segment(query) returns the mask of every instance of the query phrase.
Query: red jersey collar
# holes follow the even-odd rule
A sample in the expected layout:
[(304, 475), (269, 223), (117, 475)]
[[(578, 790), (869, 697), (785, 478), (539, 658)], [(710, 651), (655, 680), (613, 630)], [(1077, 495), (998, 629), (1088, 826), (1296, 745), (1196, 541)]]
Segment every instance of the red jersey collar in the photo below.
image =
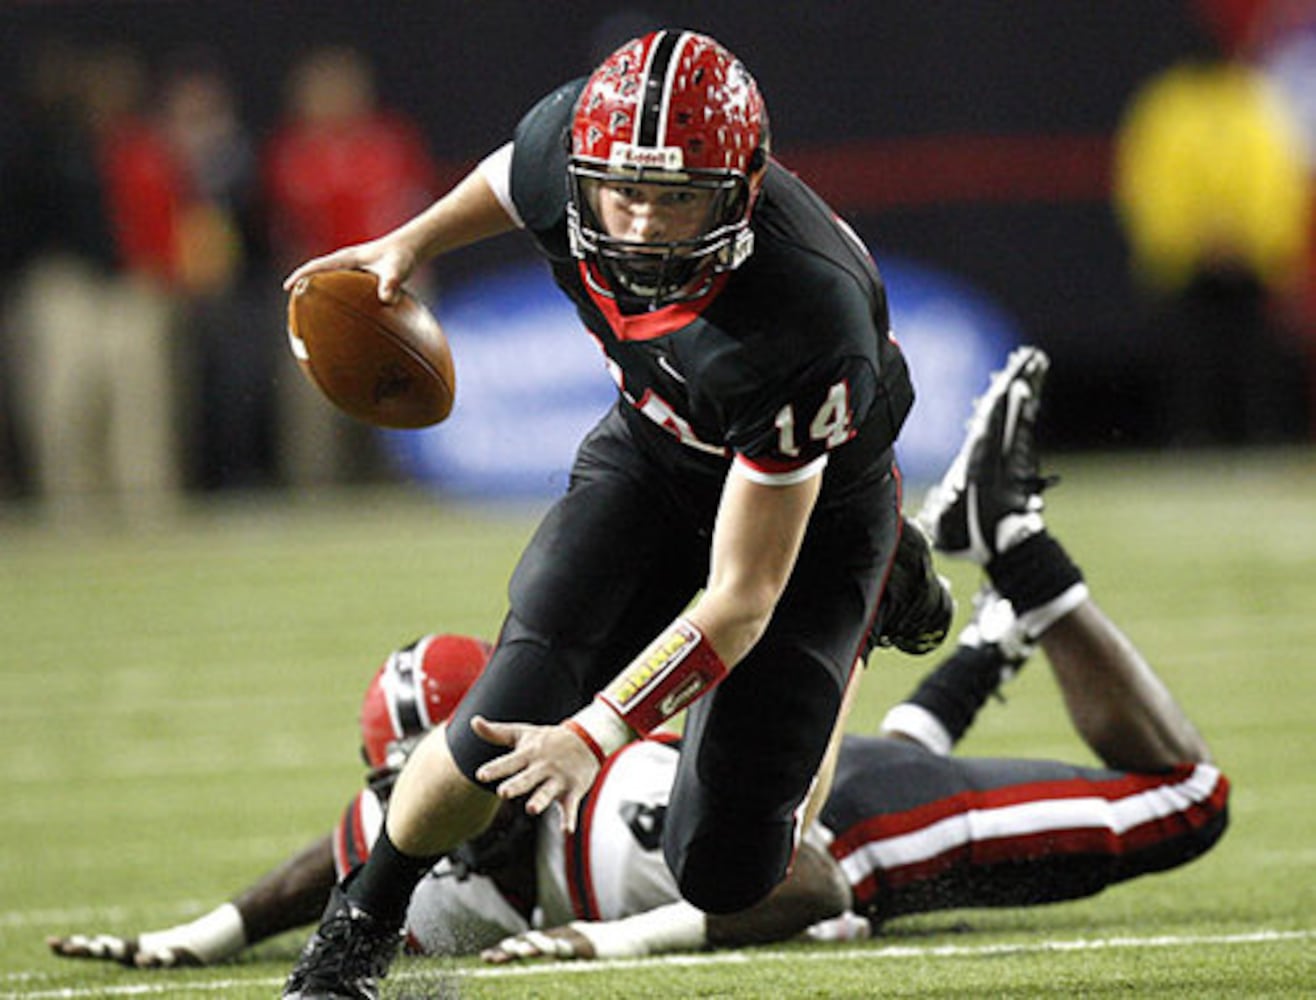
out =
[(721, 291), (730, 276), (728, 271), (714, 276), (703, 293), (695, 298), (670, 304), (659, 309), (631, 315), (622, 313), (615, 298), (599, 291), (603, 279), (584, 260), (579, 263), (581, 279), (592, 301), (604, 316), (617, 339), (624, 341), (645, 341), (657, 338), (687, 326), (707, 308)]

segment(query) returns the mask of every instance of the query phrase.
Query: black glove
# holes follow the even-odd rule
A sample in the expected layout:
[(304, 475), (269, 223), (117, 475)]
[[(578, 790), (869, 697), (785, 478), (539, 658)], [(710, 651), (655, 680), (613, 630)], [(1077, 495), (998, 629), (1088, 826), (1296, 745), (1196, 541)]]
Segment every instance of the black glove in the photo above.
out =
[(948, 581), (936, 572), (931, 548), (925, 533), (912, 521), (904, 517), (903, 527), (892, 567), (865, 653), (876, 647), (893, 647), (908, 654), (922, 655), (937, 649), (946, 639), (953, 620), (955, 605)]

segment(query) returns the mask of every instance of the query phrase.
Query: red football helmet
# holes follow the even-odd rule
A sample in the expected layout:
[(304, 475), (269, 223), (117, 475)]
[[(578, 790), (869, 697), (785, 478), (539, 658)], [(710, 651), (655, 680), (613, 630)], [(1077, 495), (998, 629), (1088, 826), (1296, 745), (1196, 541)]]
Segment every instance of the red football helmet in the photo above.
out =
[[(756, 83), (740, 61), (712, 38), (691, 32), (658, 31), (627, 43), (606, 59), (590, 77), (578, 99), (572, 123), (569, 165), (570, 192), (568, 227), (573, 254), (596, 264), (613, 292), (657, 306), (700, 294), (705, 286), (693, 279), (738, 267), (751, 253), (754, 241), (748, 222), (756, 187), (752, 180), (767, 163), (769, 136), (767, 112)], [(697, 237), (674, 241), (640, 242), (610, 236), (598, 218), (597, 195), (601, 183), (619, 181), (696, 188), (712, 194), (710, 211)]]
[(431, 634), (391, 653), (374, 675), (366, 692), (361, 711), (362, 755), (373, 771), (399, 768), (414, 745), (425, 732), (448, 719), (487, 663), (493, 648), (487, 642), (467, 636)]

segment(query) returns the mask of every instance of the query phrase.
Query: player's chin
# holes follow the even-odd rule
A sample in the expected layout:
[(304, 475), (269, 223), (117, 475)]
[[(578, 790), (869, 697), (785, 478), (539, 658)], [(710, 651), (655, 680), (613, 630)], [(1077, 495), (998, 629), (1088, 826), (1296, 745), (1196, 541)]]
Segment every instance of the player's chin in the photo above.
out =
[(639, 297), (652, 297), (658, 294), (663, 285), (665, 269), (661, 263), (632, 263), (627, 266), (624, 273), (625, 285), (629, 292)]
[(628, 294), (640, 300), (651, 300), (665, 303), (687, 297), (706, 286), (709, 276), (709, 269), (681, 258), (664, 257), (651, 260), (628, 259), (624, 267), (619, 270), (619, 277), (622, 285)]

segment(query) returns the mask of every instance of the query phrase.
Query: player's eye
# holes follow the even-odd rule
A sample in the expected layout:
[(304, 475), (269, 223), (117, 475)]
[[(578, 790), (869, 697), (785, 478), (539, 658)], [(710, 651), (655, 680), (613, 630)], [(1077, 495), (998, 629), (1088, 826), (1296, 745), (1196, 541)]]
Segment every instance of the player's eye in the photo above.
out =
[(692, 204), (697, 201), (699, 196), (696, 192), (688, 190), (676, 190), (664, 194), (661, 199), (663, 204), (675, 206), (684, 206)]

